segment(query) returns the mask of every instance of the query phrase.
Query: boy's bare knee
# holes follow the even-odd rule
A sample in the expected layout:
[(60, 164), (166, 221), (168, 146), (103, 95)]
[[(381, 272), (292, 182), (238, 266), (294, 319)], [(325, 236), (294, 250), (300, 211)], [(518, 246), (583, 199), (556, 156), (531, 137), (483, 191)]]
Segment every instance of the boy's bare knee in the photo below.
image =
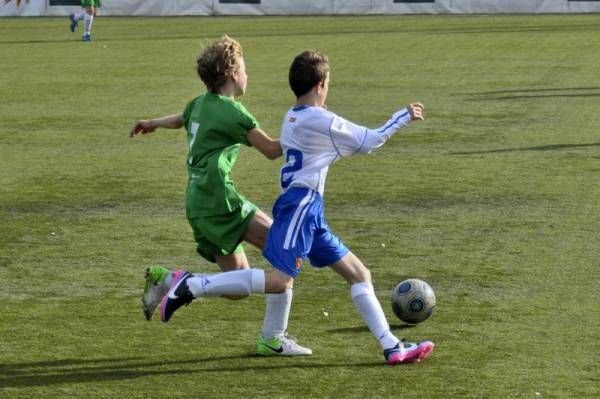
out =
[(289, 276), (278, 270), (274, 269), (266, 273), (265, 290), (266, 293), (281, 293), (285, 292), (288, 288), (292, 288), (293, 284), (293, 278)]
[(330, 267), (339, 274), (350, 284), (360, 283), (364, 282), (371, 283), (371, 274), (368, 268), (351, 252), (350, 252)]
[(358, 269), (357, 271), (356, 278), (357, 282), (371, 282), (371, 273), (369, 269), (367, 269), (363, 264), (362, 268)]

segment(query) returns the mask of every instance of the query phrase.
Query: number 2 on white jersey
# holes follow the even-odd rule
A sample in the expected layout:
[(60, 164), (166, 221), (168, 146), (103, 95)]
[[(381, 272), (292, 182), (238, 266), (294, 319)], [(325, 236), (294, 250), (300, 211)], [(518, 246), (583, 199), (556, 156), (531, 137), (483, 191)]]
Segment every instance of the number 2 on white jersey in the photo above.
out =
[(288, 187), (294, 179), (294, 173), (302, 168), (303, 164), (303, 154), (299, 150), (293, 149), (288, 149), (286, 152), (286, 164), (281, 170), (281, 187), (284, 189)]

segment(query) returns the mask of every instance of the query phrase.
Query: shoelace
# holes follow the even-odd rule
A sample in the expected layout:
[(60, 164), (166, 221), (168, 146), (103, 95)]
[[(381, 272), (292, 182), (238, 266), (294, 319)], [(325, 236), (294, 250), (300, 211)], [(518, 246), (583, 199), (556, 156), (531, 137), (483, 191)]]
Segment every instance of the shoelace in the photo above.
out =
[(283, 338), (288, 340), (294, 343), (297, 343), (297, 338), (294, 336), (288, 334), (287, 332), (288, 331), (284, 332)]

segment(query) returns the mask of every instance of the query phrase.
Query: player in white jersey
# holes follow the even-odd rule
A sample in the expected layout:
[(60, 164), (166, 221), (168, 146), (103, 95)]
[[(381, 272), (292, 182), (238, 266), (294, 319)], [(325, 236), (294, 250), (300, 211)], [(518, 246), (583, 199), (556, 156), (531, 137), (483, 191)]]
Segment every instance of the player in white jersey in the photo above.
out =
[(396, 132), (411, 121), (423, 119), (423, 106), (419, 103), (413, 103), (397, 112), (378, 129), (370, 129), (353, 123), (325, 109), (329, 80), (329, 66), (327, 57), (315, 51), (305, 51), (296, 57), (291, 66), (289, 76), (290, 85), (297, 98), (297, 104), (285, 115), (280, 140), (286, 163), (281, 170), (280, 180), (282, 191), (273, 208), (274, 221), (269, 232), (263, 254), (275, 268), (268, 272), (257, 269), (228, 272), (210, 276), (194, 276), (186, 272), (173, 281), (171, 289), (161, 305), (164, 321), (168, 321), (175, 310), (197, 297), (282, 292), (291, 285), (300, 272), (304, 259), (308, 258), (314, 267), (329, 267), (341, 275), (350, 285), (351, 297), (361, 315), (383, 350), (386, 361), (390, 365), (420, 361), (431, 353), (434, 346), (433, 342), (405, 343), (393, 335), (373, 288), (370, 272), (330, 229), (325, 219), (322, 198), (329, 166), (342, 157), (369, 152), (381, 146)]

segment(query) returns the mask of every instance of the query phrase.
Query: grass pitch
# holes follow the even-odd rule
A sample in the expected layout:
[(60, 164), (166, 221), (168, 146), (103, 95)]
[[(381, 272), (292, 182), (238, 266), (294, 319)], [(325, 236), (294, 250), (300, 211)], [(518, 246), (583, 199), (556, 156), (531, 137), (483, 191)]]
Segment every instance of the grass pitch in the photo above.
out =
[[(0, 19), (0, 302), (0, 396), (9, 398), (102, 397), (109, 398), (222, 397), (593, 398), (600, 394), (599, 202), (600, 128), (600, 15), (554, 16), (451, 16), (208, 18), (98, 18), (94, 25), (95, 42), (83, 43), (69, 31), (67, 18)], [(183, 132), (164, 131), (131, 140), (126, 133), (135, 119), (181, 111), (188, 100), (204, 91), (192, 65), (201, 46), (226, 32), (243, 44), (250, 81), (243, 101), (268, 132), (277, 136), (282, 116), (294, 100), (286, 84), (288, 63), (301, 50), (314, 47), (330, 55), (332, 70), (329, 108), (355, 121), (376, 128), (401, 106), (418, 99), (427, 106), (425, 122), (412, 125), (375, 154), (342, 161), (330, 170), (326, 195), (329, 224), (372, 270), (376, 290), (396, 334), (409, 340), (430, 339), (438, 344), (432, 356), (421, 364), (390, 368), (384, 365), (381, 352), (352, 305), (346, 285), (332, 271), (305, 268), (297, 281), (289, 331), (316, 352), (312, 357), (297, 359), (263, 359), (251, 355), (262, 323), (264, 300), (259, 295), (240, 302), (201, 299), (178, 313), (168, 325), (144, 320), (139, 304), (144, 269), (155, 262), (196, 271), (217, 271), (197, 256), (184, 213), (186, 143)], [(389, 305), (391, 287), (408, 276), (426, 279), (437, 292), (438, 308), (432, 319), (411, 328), (395, 319)], [(280, 161), (269, 162), (249, 148), (243, 150), (234, 173), (239, 190), (267, 211), (278, 194), (277, 177)], [(268, 267), (257, 250), (247, 249), (255, 266)]]

